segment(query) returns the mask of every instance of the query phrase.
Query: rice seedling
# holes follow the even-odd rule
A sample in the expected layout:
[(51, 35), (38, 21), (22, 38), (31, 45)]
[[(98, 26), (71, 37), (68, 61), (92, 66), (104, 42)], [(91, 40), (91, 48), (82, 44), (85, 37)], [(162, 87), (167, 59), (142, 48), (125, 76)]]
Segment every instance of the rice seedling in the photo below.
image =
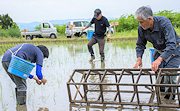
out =
[(56, 99), (55, 98), (57, 97), (56, 93), (54, 93), (53, 98), (55, 104), (56, 106)]
[[(136, 54), (135, 50), (136, 44), (136, 40), (132, 39), (134, 40), (122, 40), (112, 41), (105, 44), (105, 65), (103, 66), (100, 61), (96, 61), (92, 64), (89, 63), (90, 55), (87, 46), (88, 41), (66, 42), (67, 41), (61, 42), (31, 42), (36, 45), (41, 45), (39, 44), (45, 45), (49, 48), (50, 55), (48, 59), (44, 59), (43, 63), (42, 74), (43, 72), (43, 77), (47, 78), (48, 81), (46, 85), (37, 85), (35, 81), (33, 80), (27, 79), (27, 82), (30, 87), (28, 87), (29, 92), (28, 93), (28, 105), (30, 105), (32, 111), (33, 110), (37, 110), (37, 105), (39, 106), (43, 106), (53, 102), (56, 104), (55, 105), (51, 107), (58, 107), (56, 103), (57, 101), (60, 102), (58, 105), (64, 103), (64, 101), (59, 99), (67, 96), (66, 90), (67, 91), (66, 87), (62, 87), (67, 84), (66, 83), (68, 80), (74, 69), (80, 69), (101, 68), (127, 68), (132, 67), (132, 66), (136, 61)], [(0, 45), (0, 54), (3, 53), (10, 48), (16, 44), (11, 43), (11, 44), (7, 45), (9, 44)], [(98, 44), (97, 44), (93, 46), (95, 54), (97, 60), (100, 59)], [(144, 57), (145, 59), (149, 58), (150, 55), (148, 51), (145, 51), (145, 55)], [(80, 81), (80, 80), (79, 76), (76, 76), (73, 78), (75, 82)], [(3, 98), (3, 93), (0, 94), (0, 99)], [(148, 60), (142, 60), (144, 61), (148, 63), (149, 63)], [(0, 92), (2, 90), (1, 85), (0, 83)], [(9, 107), (5, 104), (4, 102), (4, 107)], [(33, 72), (32, 70), (33, 75), (35, 75), (35, 71)], [(0, 72), (2, 69), (4, 69), (0, 67)], [(59, 93), (61, 93), (61, 96), (59, 96)], [(147, 50), (148, 48), (150, 46), (147, 46)], [(1, 78), (0, 82), (3, 80)], [(59, 90), (63, 92), (58, 92)], [(11, 89), (13, 89), (11, 85)], [(5, 86), (7, 85), (2, 84)]]

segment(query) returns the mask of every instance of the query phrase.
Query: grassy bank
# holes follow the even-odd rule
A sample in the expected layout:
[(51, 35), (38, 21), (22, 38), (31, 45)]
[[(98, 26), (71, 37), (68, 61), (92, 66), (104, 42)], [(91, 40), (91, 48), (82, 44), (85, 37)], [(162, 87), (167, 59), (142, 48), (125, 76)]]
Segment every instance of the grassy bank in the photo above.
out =
[[(111, 34), (111, 37), (112, 39), (117, 38), (130, 38), (134, 37), (133, 38), (138, 36), (138, 31), (136, 30), (130, 30), (132, 31), (117, 32), (116, 31), (116, 36), (115, 34)], [(35, 41), (54, 41), (67, 40), (65, 41), (70, 40), (68, 41), (75, 40), (86, 39), (86, 37), (79, 37), (67, 38), (66, 36), (62, 36), (58, 35), (56, 39), (46, 38), (35, 38), (32, 40), (28, 40), (32, 42)], [(21, 37), (17, 38), (13, 37), (15, 38), (9, 37), (1, 37), (0, 35), (0, 42), (27, 42), (25, 41), (29, 42), (28, 41)], [(175, 28), (176, 31), (179, 36), (180, 36), (180, 28)]]
[[(132, 30), (130, 31), (118, 32), (116, 33), (116, 37), (137, 37), (138, 35), (138, 31), (136, 30)], [(180, 28), (175, 28), (176, 33), (179, 35), (180, 38)], [(115, 37), (115, 35), (113, 34), (110, 36)]]

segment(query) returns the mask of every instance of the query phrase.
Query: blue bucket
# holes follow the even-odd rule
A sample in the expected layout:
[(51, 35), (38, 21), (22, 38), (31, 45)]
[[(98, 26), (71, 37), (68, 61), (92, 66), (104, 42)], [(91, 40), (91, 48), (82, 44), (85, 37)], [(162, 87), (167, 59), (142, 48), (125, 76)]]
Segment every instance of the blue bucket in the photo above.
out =
[(155, 50), (153, 49), (155, 48), (150, 48), (151, 56), (151, 64), (153, 61), (153, 56), (152, 55)]
[(94, 32), (92, 31), (87, 31), (87, 39), (91, 39), (93, 35)]
[(14, 55), (13, 55), (11, 59), (10, 64), (8, 68), (8, 72), (20, 77), (26, 79), (28, 78), (32, 70), (35, 65), (31, 63), (26, 61), (26, 60), (20, 58)]

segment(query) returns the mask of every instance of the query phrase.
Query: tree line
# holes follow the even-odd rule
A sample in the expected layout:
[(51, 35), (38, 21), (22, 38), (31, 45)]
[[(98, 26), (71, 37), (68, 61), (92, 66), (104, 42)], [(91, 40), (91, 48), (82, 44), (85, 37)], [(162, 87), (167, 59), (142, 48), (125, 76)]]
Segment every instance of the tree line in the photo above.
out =
[[(116, 31), (118, 32), (127, 31), (135, 29), (137, 30), (139, 25), (139, 24), (136, 19), (135, 19), (133, 14), (129, 14), (131, 15), (121, 15), (120, 18), (119, 18), (112, 20), (108, 21), (111, 22), (119, 22), (119, 25), (116, 26)], [(169, 10), (163, 10), (165, 11), (161, 11), (154, 13), (154, 16), (164, 16), (170, 19), (172, 23), (172, 24), (175, 28), (179, 28), (180, 26), (180, 12), (173, 12), (172, 10), (168, 11)]]
[(14, 37), (19, 38), (21, 35), (20, 30), (16, 23), (12, 21), (14, 20), (7, 14), (3, 14), (1, 15), (0, 16), (0, 36), (3, 37)]
[[(17, 25), (13, 20), (8, 14), (4, 14), (0, 15), (0, 36), (5, 37), (9, 37), (7, 36), (14, 37), (20, 37), (20, 30)], [(108, 21), (111, 22), (119, 22), (119, 25), (116, 26), (116, 31), (119, 32), (134, 30), (137, 30), (139, 25), (139, 24), (136, 19), (135, 19), (133, 14), (128, 15), (123, 14), (118, 18), (110, 20)], [(162, 11), (156, 12), (155, 11), (154, 16), (164, 16), (170, 19), (172, 23), (172, 25), (176, 28), (180, 28), (180, 12), (173, 12), (173, 10), (167, 11), (169, 10), (164, 10)], [(64, 24), (61, 25), (55, 24), (54, 25), (56, 28), (59, 35), (65, 35), (65, 29), (66, 25)], [(40, 25), (39, 25), (35, 27), (36, 31), (38, 29), (40, 29)]]

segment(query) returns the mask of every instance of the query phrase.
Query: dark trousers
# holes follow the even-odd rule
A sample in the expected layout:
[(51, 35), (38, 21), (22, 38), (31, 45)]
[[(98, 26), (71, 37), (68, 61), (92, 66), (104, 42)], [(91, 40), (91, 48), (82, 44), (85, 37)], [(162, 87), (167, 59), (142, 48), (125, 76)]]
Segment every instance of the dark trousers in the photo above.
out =
[(88, 47), (88, 49), (91, 55), (94, 55), (94, 52), (92, 46), (97, 43), (98, 43), (99, 47), (99, 50), (101, 57), (104, 57), (104, 49), (105, 43), (105, 39), (100, 39), (93, 36), (90, 41), (89, 41), (87, 45)]
[(8, 62), (2, 62), (2, 65), (5, 70), (11, 79), (15, 84), (17, 89), (17, 91), (26, 91), (27, 87), (26, 83), (26, 79), (24, 79), (15, 75), (12, 74), (8, 72), (8, 68), (10, 63)]
[[(175, 50), (176, 54), (175, 52), (175, 55), (172, 55), (172, 56), (168, 62), (167, 63), (164, 61), (163, 60), (159, 66), (159, 68), (179, 68), (180, 60), (180, 55), (177, 53), (179, 53), (178, 50)], [(176, 80), (177, 76), (171, 76), (171, 80), (173, 81), (171, 81), (169, 80), (169, 76), (167, 75), (168, 76), (164, 76), (162, 83), (166, 84), (170, 84), (172, 82), (172, 84), (176, 84), (177, 82), (177, 78)], [(155, 61), (160, 55), (159, 53), (155, 51), (153, 54), (154, 58)], [(170, 87), (165, 87), (165, 91), (167, 92), (169, 88)], [(171, 73), (177, 73), (177, 71), (171, 71)], [(176, 90), (176, 87), (173, 87), (174, 91)]]

